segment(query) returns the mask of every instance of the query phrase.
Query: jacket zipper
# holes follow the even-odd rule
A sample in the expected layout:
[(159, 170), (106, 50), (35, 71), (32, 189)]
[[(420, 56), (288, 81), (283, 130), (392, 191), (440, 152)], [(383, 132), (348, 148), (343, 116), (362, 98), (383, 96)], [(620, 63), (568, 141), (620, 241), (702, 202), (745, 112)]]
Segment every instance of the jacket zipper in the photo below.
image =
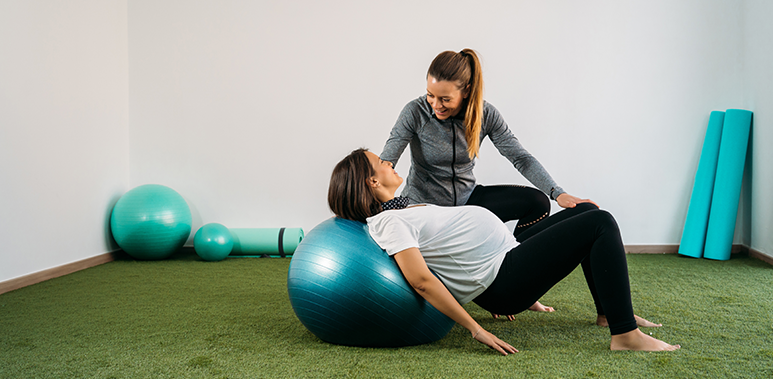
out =
[(453, 137), (452, 158), (452, 180), (451, 184), (453, 189), (453, 206), (459, 205), (457, 203), (457, 193), (455, 184), (456, 176), (455, 172), (456, 150), (456, 132), (455, 123), (452, 122), (452, 133)]

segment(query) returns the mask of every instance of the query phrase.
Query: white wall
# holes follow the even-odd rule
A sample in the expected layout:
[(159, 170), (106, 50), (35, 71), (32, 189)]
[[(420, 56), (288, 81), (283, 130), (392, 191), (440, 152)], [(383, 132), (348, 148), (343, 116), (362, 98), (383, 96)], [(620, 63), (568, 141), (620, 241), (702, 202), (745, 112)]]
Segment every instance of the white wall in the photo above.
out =
[[(590, 197), (617, 215), (627, 244), (663, 244), (679, 242), (709, 112), (740, 106), (755, 111), (751, 173), (737, 238), (770, 255), (773, 249), (770, 163), (771, 51), (770, 3), (763, 0), (595, 1), (483, 1), (470, 8), (468, 1), (419, 2), (305, 1), (290, 2), (101, 0), (37, 1), (8, 0), (0, 2), (0, 234), (0, 281), (114, 250), (106, 225), (112, 205), (128, 188), (147, 183), (162, 183), (177, 189), (188, 200), (194, 213), (194, 229), (206, 222), (221, 222), (232, 227), (300, 226), (308, 230), (330, 215), (324, 200), (331, 167), (350, 150), (364, 145), (379, 152), (403, 104), (423, 93), (426, 68), (436, 54), (447, 49), (476, 48), (482, 56), (487, 87), (486, 99), (498, 107), (521, 140), (571, 194)], [(526, 182), (487, 142), (476, 172), (482, 184)], [(397, 169), (404, 176), (408, 168), (407, 152)]]
[(107, 222), (112, 205), (128, 187), (128, 98), (127, 1), (82, 0), (54, 1), (0, 1), (0, 178), (0, 242), (0, 281), (13, 278), (107, 252), (116, 248), (107, 231)]
[[(330, 170), (348, 151), (364, 145), (379, 152), (403, 104), (424, 93), (426, 67), (437, 53), (447, 49), (476, 48), (483, 58), (488, 100), (498, 107), (526, 147), (544, 164), (559, 183), (573, 194), (590, 197), (618, 216), (626, 244), (678, 244), (710, 111), (743, 106), (742, 13), (741, 1), (482, 1), (471, 7), (468, 1), (418, 2), (306, 1), (288, 2), (198, 1), (178, 0), (162, 2), (139, 0), (129, 2), (129, 49), (132, 186), (162, 182), (180, 191), (194, 208), (194, 229), (203, 223), (220, 222), (232, 227), (300, 226), (307, 230), (329, 216), (325, 199)], [(519, 174), (487, 143), (476, 171), (481, 184), (524, 182)], [(407, 175), (407, 152), (397, 171)]]
[(752, 190), (751, 247), (773, 257), (773, 197), (773, 152), (771, 148), (773, 144), (773, 71), (773, 26), (770, 21), (773, 10), (773, 2), (765, 0), (746, 0), (744, 10), (745, 21), (744, 26), (746, 94), (746, 101), (748, 108), (754, 110), (752, 145), (752, 173), (751, 184)]

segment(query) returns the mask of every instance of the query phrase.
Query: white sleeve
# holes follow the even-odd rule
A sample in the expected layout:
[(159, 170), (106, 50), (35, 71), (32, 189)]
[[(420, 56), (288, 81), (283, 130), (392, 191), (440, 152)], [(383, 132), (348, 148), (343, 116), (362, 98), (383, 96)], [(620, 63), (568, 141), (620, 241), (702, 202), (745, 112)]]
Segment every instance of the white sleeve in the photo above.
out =
[(404, 219), (394, 214), (394, 212), (384, 212), (368, 219), (368, 226), (371, 236), (382, 249), (386, 250), (387, 254), (391, 256), (404, 250), (414, 247), (419, 248), (418, 240), (419, 236), (418, 229), (414, 227)]

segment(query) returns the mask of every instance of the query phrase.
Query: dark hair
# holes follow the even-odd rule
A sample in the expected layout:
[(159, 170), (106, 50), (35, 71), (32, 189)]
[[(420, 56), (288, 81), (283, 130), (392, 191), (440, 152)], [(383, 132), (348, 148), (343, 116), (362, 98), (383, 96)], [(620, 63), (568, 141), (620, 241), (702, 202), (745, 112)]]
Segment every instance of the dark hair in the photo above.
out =
[(377, 199), (373, 188), (368, 184), (368, 180), (374, 176), (375, 172), (366, 154), (367, 149), (360, 148), (349, 154), (335, 166), (332, 173), (328, 191), (328, 204), (332, 212), (338, 217), (362, 222), (366, 222), (366, 218), (382, 212), (381, 202)]
[(463, 90), (469, 85), (469, 91), (468, 102), (465, 114), (464, 123), (466, 127), (465, 134), (468, 154), (471, 159), (478, 155), (483, 114), (483, 81), (480, 61), (474, 50), (466, 48), (459, 52), (447, 51), (440, 53), (431, 63), (427, 75), (433, 77), (439, 81), (447, 81), (456, 83), (458, 89)]

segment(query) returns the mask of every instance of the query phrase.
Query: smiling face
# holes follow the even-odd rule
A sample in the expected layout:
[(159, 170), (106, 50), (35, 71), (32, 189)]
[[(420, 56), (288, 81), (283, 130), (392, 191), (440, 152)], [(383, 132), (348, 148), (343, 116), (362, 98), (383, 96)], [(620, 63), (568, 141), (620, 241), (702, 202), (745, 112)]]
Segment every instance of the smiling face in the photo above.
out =
[(469, 96), (469, 88), (460, 89), (456, 83), (449, 81), (439, 81), (432, 76), (427, 75), (427, 101), (433, 109), (437, 118), (441, 120), (444, 120), (457, 115), (463, 107), (463, 101)]
[(366, 154), (374, 170), (375, 174), (370, 180), (371, 185), (375, 188), (378, 199), (383, 202), (390, 200), (394, 197), (394, 194), (402, 183), (404, 181), (393, 168), (393, 166), (391, 162), (381, 160), (377, 155), (367, 150)]

